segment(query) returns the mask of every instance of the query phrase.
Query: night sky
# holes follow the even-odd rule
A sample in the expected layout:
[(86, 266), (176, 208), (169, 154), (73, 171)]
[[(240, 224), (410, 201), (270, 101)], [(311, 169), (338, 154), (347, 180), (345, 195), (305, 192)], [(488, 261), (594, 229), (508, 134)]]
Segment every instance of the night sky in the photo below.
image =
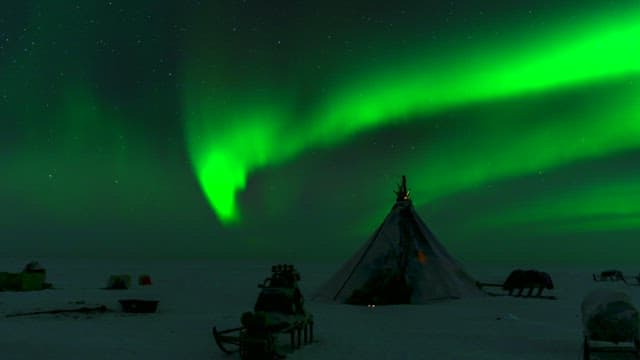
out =
[(21, 1), (3, 1), (0, 14), (0, 256), (273, 258), (295, 260), (344, 260), (371, 235), (393, 204), (395, 186), (406, 173), (413, 201), (426, 223), (454, 255), (465, 261), (498, 261), (616, 263), (638, 260), (640, 245), (640, 7), (639, 1), (474, 1), (282, 1)]

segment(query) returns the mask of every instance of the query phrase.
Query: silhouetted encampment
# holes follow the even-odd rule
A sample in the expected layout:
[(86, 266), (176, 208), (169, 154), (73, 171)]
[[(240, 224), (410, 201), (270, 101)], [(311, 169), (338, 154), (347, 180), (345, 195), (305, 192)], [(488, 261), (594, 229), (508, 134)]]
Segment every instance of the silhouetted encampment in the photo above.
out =
[(476, 287), (476, 282), (449, 253), (418, 215), (410, 199), (404, 175), (396, 193), (396, 201), (390, 212), (373, 235), (315, 294), (314, 299), (325, 301), (365, 305), (404, 304), (419, 304), (441, 299), (459, 298), (473, 296), (484, 296), (483, 292)]

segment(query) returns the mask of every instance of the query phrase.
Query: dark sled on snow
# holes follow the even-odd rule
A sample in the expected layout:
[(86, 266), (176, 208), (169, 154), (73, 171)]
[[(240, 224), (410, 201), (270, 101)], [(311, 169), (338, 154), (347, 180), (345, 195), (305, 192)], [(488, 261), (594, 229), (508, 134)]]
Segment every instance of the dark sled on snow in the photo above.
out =
[[(503, 284), (475, 282), (480, 290), (489, 287), (499, 288), (505, 292), (501, 293), (485, 292), (491, 296), (510, 296), (522, 298), (547, 299), (554, 300), (557, 297), (542, 294), (545, 289), (553, 289), (554, 285), (550, 275), (545, 272), (533, 270), (522, 270), (518, 269), (511, 272)], [(528, 289), (526, 293), (523, 292)]]
[(245, 326), (220, 331), (214, 326), (211, 331), (217, 344), (220, 349), (227, 354), (240, 353), (242, 359), (267, 358), (275, 358), (282, 357), (277, 354), (276, 347), (276, 338), (281, 334), (287, 334), (290, 339), (290, 350), (300, 349), (302, 345), (306, 345), (313, 342), (313, 320), (292, 323), (285, 327), (268, 329), (264, 332), (260, 333), (256, 333), (249, 331)]
[(627, 283), (627, 282), (623, 273), (619, 270), (611, 269), (612, 270), (607, 270), (603, 271), (599, 274), (592, 274), (593, 280), (597, 282), (604, 281), (621, 281), (625, 283)]
[(310, 344), (313, 340), (313, 316), (303, 308), (303, 298), (297, 284), (300, 276), (291, 265), (280, 265), (272, 267), (272, 275), (257, 286), (261, 289), (253, 311), (242, 313), (241, 320), (242, 326), (235, 328), (219, 331), (214, 325), (212, 333), (219, 348), (226, 353), (239, 353), (242, 359), (276, 359), (285, 357), (278, 353), (276, 343), (281, 335), (289, 336), (291, 350), (299, 349), (303, 344)]
[[(244, 328), (242, 327), (224, 330), (219, 332), (215, 326), (212, 328), (212, 332), (217, 345), (224, 353), (231, 354), (239, 351), (240, 341), (240, 333)], [(231, 344), (232, 348), (228, 347)]]

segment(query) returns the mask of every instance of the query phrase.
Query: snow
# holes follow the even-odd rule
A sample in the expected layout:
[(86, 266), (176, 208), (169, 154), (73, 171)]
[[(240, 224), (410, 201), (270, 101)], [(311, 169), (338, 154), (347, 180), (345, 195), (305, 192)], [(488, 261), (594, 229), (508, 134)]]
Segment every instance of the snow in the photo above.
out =
[[(131, 260), (127, 261), (37, 259), (47, 270), (47, 278), (57, 289), (33, 292), (0, 292), (0, 358), (4, 360), (25, 359), (239, 359), (238, 355), (225, 355), (217, 348), (211, 334), (212, 325), (224, 329), (239, 326), (242, 312), (251, 310), (259, 290), (256, 285), (269, 275), (272, 262), (226, 261)], [(509, 297), (485, 297), (437, 302), (425, 305), (404, 305), (365, 307), (316, 302), (309, 299), (312, 293), (340, 267), (339, 263), (302, 263), (294, 263), (302, 276), (301, 286), (308, 310), (315, 314), (315, 342), (287, 355), (291, 359), (580, 359), (583, 335), (580, 307), (583, 297), (593, 289), (602, 288), (621, 290), (629, 294), (634, 305), (638, 308), (640, 286), (628, 286), (620, 282), (592, 282), (591, 273), (600, 271), (602, 267), (536, 267), (551, 274), (557, 288), (548, 292), (557, 296), (558, 300), (521, 299)], [(103, 290), (109, 275), (130, 273), (135, 281), (140, 274), (150, 274), (154, 285), (126, 290)], [(105, 305), (115, 311), (101, 314), (65, 314), (10, 317), (4, 315), (19, 312), (101, 305)], [(501, 282), (516, 267), (475, 264), (464, 266), (476, 279), (487, 282)], [(157, 314), (128, 314), (120, 312), (118, 298), (156, 299), (160, 301)], [(2, 271), (19, 271), (30, 259), (1, 259)], [(636, 274), (638, 269), (623, 269), (626, 274)]]

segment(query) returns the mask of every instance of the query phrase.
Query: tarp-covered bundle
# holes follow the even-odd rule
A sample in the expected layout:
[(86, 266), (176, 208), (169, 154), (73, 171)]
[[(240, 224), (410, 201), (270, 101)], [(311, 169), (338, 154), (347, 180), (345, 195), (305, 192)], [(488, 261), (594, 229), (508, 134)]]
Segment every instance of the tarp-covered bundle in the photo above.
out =
[(586, 335), (590, 340), (607, 341), (615, 343), (633, 341), (639, 338), (639, 315), (628, 294), (620, 291), (602, 289), (591, 292), (584, 298), (581, 306), (583, 323)]
[(51, 284), (46, 283), (46, 270), (40, 266), (37, 262), (30, 262), (25, 267), (23, 271), (19, 273), (0, 272), (0, 291), (31, 291), (47, 289), (51, 287)]
[(403, 183), (396, 192), (396, 202), (388, 215), (374, 234), (342, 267), (315, 295), (314, 299), (361, 305), (404, 304), (420, 304), (436, 300), (486, 295), (476, 286), (476, 280), (470, 276), (438, 240), (421, 219), (413, 206), (403, 176)]

